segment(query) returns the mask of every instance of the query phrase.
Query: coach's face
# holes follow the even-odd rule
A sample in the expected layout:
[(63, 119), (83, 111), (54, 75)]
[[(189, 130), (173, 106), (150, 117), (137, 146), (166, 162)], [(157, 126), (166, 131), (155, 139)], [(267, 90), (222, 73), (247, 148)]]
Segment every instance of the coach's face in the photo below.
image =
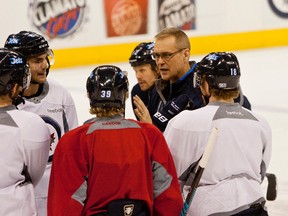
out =
[(176, 43), (176, 38), (173, 36), (166, 36), (168, 37), (163, 37), (156, 39), (155, 43), (153, 56), (155, 60), (159, 70), (162, 79), (174, 83), (186, 73), (186, 64), (189, 59), (189, 54), (190, 56), (189, 49), (187, 48), (181, 47), (179, 48)]

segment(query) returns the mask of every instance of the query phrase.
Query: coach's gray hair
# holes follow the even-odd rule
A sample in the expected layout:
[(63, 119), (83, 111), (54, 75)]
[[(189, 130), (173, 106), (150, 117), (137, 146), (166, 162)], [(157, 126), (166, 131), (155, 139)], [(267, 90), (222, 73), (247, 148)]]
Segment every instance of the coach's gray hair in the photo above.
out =
[(159, 32), (159, 33), (155, 35), (155, 41), (159, 39), (160, 39), (171, 36), (175, 38), (176, 42), (176, 45), (178, 49), (188, 48), (190, 51), (190, 42), (188, 37), (185, 32), (179, 29), (174, 27), (169, 27), (171, 28), (165, 28)]

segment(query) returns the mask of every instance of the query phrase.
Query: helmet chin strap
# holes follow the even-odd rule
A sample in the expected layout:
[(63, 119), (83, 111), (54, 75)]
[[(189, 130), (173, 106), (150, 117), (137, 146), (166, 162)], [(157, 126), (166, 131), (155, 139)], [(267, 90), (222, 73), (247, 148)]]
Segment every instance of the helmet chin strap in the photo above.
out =
[(47, 56), (46, 60), (47, 58), (47, 63), (46, 76), (47, 77), (49, 73), (50, 68), (51, 64), (50, 66), (50, 62)]
[(19, 93), (16, 97), (12, 97), (12, 91), (10, 91), (9, 94), (10, 99), (12, 100), (12, 104), (16, 106), (16, 109), (18, 105), (22, 103), (25, 104), (25, 101), (22, 97), (23, 93), (21, 90)]
[(12, 99), (12, 104), (16, 106), (17, 108), (18, 105), (22, 103), (25, 104), (25, 100), (19, 95), (18, 96)]

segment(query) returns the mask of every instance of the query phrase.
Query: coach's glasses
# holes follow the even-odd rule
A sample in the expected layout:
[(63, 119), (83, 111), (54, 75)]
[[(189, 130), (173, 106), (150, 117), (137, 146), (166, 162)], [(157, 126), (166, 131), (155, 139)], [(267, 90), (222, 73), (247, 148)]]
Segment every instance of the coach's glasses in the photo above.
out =
[(179, 52), (183, 51), (183, 50), (187, 48), (183, 48), (181, 49), (180, 49), (176, 51), (171, 53), (169, 52), (159, 53), (155, 53), (155, 52), (151, 54), (153, 60), (158, 61), (160, 58), (160, 56), (163, 60), (167, 61), (169, 60), (175, 55)]

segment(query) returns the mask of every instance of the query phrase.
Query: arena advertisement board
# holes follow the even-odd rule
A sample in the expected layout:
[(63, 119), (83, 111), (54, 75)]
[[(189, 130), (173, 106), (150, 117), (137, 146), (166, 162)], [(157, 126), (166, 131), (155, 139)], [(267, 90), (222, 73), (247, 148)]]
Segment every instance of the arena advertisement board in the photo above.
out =
[(106, 29), (108, 37), (121, 36), (132, 35), (147, 34), (147, 28), (148, 0), (104, 0), (104, 6), (106, 22)]
[(28, 17), (31, 22), (32, 26), (36, 27), (36, 28), (50, 39), (55, 38), (64, 38), (74, 33), (79, 27), (82, 22), (85, 8), (86, 6), (86, 0), (32, 0), (29, 2), (28, 13)]
[(287, 14), (287, 0), (269, 0), (259, 1), (243, 0), (239, 1), (219, 0), (215, 1), (207, 0), (110, 0), (30, 0), (26, 1), (11, 0), (2, 2), (3, 13), (0, 22), (2, 29), (0, 39), (3, 45), (8, 35), (24, 30), (31, 30), (43, 35), (47, 39), (56, 56), (56, 64), (52, 67), (66, 67), (108, 62), (127, 61), (134, 47), (138, 43), (144, 41), (151, 41), (158, 32), (165, 27), (172, 26), (180, 28), (186, 32), (192, 44), (191, 54), (201, 54), (211, 50), (232, 50), (287, 45), (287, 33), (288, 29)]
[(167, 27), (177, 27), (183, 30), (192, 30), (196, 28), (196, 9), (195, 0), (158, 0), (158, 10), (159, 30), (160, 30)]

